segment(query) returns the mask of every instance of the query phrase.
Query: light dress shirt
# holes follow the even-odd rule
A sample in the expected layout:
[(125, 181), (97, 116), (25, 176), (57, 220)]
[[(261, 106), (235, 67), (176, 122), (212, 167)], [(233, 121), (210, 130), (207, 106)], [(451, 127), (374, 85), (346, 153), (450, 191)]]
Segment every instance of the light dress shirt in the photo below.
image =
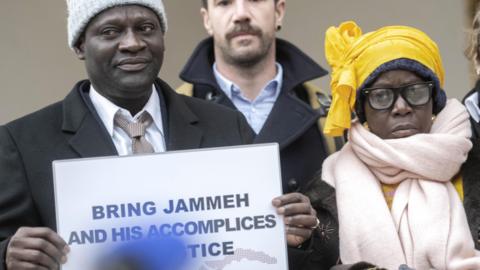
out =
[(247, 121), (257, 135), (262, 128), (272, 109), (280, 93), (283, 81), (283, 67), (278, 63), (276, 63), (277, 73), (275, 77), (265, 85), (257, 97), (252, 101), (246, 98), (242, 93), (239, 87), (222, 75), (217, 69), (216, 64), (213, 65), (214, 74), (218, 84), (222, 90), (235, 106), (245, 117)]
[(153, 122), (146, 128), (145, 138), (153, 147), (156, 152), (165, 152), (166, 150), (162, 119), (159, 96), (154, 86), (152, 86), (153, 90), (149, 99), (142, 110), (132, 117), (129, 111), (120, 107), (119, 107), (97, 92), (91, 85), (89, 95), (94, 107), (112, 140), (115, 146), (117, 151), (120, 156), (128, 155), (132, 155), (132, 139), (121, 128), (114, 124), (114, 116), (118, 113), (124, 116), (128, 120), (132, 122), (137, 122), (139, 116), (146, 110), (151, 115)]
[(478, 123), (480, 122), (480, 109), (478, 105), (478, 94), (476, 91), (475, 93), (468, 97), (465, 101), (465, 105), (471, 117)]

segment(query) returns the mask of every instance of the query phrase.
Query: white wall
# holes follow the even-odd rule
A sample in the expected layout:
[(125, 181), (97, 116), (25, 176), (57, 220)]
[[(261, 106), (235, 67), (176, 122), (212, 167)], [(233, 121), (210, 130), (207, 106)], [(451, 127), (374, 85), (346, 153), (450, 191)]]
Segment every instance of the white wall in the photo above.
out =
[[(45, 106), (64, 97), (76, 81), (85, 78), (83, 63), (75, 58), (66, 43), (66, 6), (64, 1), (0, 0), (0, 124)], [(336, 25), (345, 20), (354, 19), (367, 32), (385, 25), (404, 24), (420, 28), (436, 40), (441, 50), (447, 75), (446, 83), (447, 95), (461, 98), (471, 86), (468, 63), (463, 56), (465, 29), (464, 0), (404, 0), (400, 1), (386, 0), (287, 0), (287, 14), (285, 24), (280, 36), (293, 42), (327, 68), (323, 54), (324, 33), (328, 26)], [(199, 13), (200, 0), (165, 0), (169, 22), (169, 31), (166, 37), (166, 58), (160, 76), (175, 86), (179, 85), (178, 73), (198, 41), (205, 37)], [(328, 88), (328, 79), (322, 79), (317, 82), (322, 88)]]

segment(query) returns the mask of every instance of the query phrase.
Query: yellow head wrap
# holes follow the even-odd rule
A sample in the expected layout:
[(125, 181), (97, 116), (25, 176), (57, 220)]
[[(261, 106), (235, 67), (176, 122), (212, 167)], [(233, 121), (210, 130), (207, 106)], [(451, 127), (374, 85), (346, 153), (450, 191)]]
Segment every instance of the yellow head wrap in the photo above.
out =
[(443, 88), (444, 78), (444, 71), (438, 47), (426, 34), (415, 28), (404, 26), (387, 26), (363, 35), (360, 27), (353, 20), (342, 23), (339, 27), (330, 27), (326, 33), (325, 48), (326, 58), (332, 69), (331, 78), (332, 104), (329, 111), (324, 129), (324, 133), (331, 136), (342, 136), (344, 130), (350, 127), (351, 119), (351, 113), (354, 109), (357, 89), (363, 84), (370, 74), (374, 72), (381, 65), (394, 60), (404, 58), (415, 60), (431, 70), (438, 77), (441, 89)]

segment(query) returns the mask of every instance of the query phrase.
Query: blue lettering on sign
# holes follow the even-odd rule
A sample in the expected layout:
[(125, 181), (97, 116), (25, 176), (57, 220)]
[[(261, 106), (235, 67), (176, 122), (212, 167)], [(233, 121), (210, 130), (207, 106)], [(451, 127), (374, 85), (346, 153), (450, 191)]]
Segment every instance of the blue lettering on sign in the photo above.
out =
[(115, 242), (121, 242), (135, 240), (139, 240), (143, 237), (142, 228), (139, 226), (134, 226), (132, 227), (113, 228), (112, 231), (112, 241)]
[(144, 215), (149, 216), (156, 214), (156, 207), (154, 202), (150, 201), (142, 203), (138, 202), (134, 203), (112, 204), (103, 206), (97, 205), (92, 207), (92, 216), (93, 220), (108, 219), (119, 218), (132, 217), (136, 217)]
[(191, 212), (224, 209), (232, 208), (249, 207), (249, 196), (247, 192), (243, 194), (210, 196), (184, 199), (178, 199), (177, 201), (171, 200), (168, 201), (168, 207), (163, 209), (164, 213), (168, 214), (184, 212)]
[(233, 255), (234, 253), (234, 245), (233, 241), (229, 241), (227, 242), (223, 242), (219, 243), (215, 242), (207, 244), (195, 244), (187, 245), (187, 248), (193, 258), (202, 257), (212, 256), (227, 255)]
[(75, 231), (71, 233), (68, 241), (68, 245), (72, 245), (75, 244), (79, 245), (88, 244), (102, 243), (106, 242), (107, 238), (107, 233), (105, 230), (99, 229), (98, 230), (76, 231)]

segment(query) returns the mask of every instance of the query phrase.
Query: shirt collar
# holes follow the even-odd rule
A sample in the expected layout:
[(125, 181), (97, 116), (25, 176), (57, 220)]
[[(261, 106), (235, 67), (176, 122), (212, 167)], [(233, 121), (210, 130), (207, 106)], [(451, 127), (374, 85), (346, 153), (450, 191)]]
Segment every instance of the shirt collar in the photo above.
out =
[(141, 113), (146, 111), (152, 116), (153, 122), (161, 132), (163, 129), (163, 125), (160, 108), (160, 101), (159, 96), (156, 90), (154, 85), (152, 85), (152, 93), (149, 99), (142, 110), (132, 117), (129, 111), (120, 107), (116, 105), (106, 98), (100, 94), (94, 89), (93, 85), (90, 86), (89, 96), (91, 100), (93, 105), (105, 127), (110, 136), (113, 136), (114, 126), (114, 118), (116, 113), (120, 113), (129, 119), (129, 121), (136, 121)]
[[(225, 77), (218, 71), (216, 63), (213, 64), (213, 69), (216, 80), (222, 91), (226, 94), (228, 98), (232, 99), (233, 95), (240, 95), (240, 88), (231, 81)], [(276, 67), (277, 71), (276, 76), (265, 85), (261, 90), (272, 91), (272, 95), (276, 98), (279, 94), (282, 86), (283, 80), (283, 70), (282, 66), (276, 61)]]
[(466, 99), (465, 100), (465, 105), (470, 115), (477, 123), (480, 122), (480, 109), (478, 105), (478, 94), (479, 93), (475, 92)]

